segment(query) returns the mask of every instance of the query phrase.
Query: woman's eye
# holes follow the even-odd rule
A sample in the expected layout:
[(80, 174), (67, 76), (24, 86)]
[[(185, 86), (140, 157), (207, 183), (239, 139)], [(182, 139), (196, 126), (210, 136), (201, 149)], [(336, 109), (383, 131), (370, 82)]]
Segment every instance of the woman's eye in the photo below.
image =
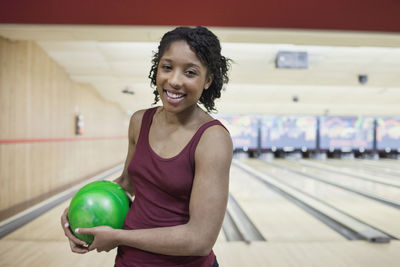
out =
[(185, 72), (188, 74), (186, 75), (193, 76), (197, 75), (197, 72), (192, 70), (189, 70)]
[(171, 70), (172, 69), (171, 66), (167, 65), (162, 65), (161, 68), (165, 70)]

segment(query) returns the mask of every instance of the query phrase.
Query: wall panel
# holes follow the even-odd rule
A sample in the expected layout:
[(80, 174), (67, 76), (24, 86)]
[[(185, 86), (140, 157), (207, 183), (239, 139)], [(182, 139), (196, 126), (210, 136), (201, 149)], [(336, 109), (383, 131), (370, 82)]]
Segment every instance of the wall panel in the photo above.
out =
[[(0, 37), (0, 199), (0, 220), (49, 196), (98, 172), (123, 162), (127, 152), (127, 124), (129, 117), (120, 107), (103, 99), (94, 88), (86, 84), (79, 84), (69, 79), (68, 74), (61, 68), (39, 47), (33, 41), (11, 41)], [(78, 113), (84, 116), (84, 134), (80, 136), (75, 136), (75, 117)]]

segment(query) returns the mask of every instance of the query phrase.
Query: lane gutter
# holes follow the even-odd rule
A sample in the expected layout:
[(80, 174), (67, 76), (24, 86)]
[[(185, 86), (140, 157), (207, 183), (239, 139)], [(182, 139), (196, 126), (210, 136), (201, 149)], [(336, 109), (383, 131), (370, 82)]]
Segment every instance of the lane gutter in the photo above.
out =
[(84, 185), (91, 182), (104, 179), (109, 176), (117, 172), (123, 171), (123, 163), (117, 166), (101, 173), (89, 179), (84, 182), (77, 185), (50, 198), (32, 207), (9, 218), (0, 222), (0, 239), (16, 230), (26, 224), (65, 201), (74, 196), (77, 191)]

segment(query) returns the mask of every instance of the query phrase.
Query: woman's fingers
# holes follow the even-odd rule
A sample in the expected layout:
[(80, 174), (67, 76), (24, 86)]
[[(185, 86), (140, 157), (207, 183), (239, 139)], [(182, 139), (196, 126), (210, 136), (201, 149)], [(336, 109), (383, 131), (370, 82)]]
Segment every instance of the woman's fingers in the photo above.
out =
[(88, 248), (87, 248), (80, 246), (76, 245), (75, 243), (70, 240), (69, 242), (70, 242), (71, 251), (75, 253), (82, 254), (84, 254), (88, 252), (89, 251)]
[(65, 224), (68, 223), (67, 216), (68, 212), (68, 208), (66, 208), (61, 216), (61, 225), (64, 229)]
[(72, 242), (77, 246), (84, 247), (88, 247), (88, 244), (85, 242), (77, 238), (72, 232), (70, 228), (70, 227), (67, 216), (68, 214), (68, 208), (66, 208), (61, 217), (61, 223), (65, 236), (70, 240), (70, 244)]

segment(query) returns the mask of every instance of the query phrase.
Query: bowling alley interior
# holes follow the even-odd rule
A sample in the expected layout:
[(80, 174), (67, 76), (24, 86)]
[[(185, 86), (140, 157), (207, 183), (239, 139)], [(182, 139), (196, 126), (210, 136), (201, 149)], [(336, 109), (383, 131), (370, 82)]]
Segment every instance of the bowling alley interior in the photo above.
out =
[(153, 107), (154, 97), (149, 77), (151, 61), (163, 34), (177, 26), (206, 26), (219, 38), (224, 56), (232, 60), (228, 83), (215, 103), (217, 111), (210, 114), (227, 128), (232, 138), (233, 154), (229, 180), (229, 196), (223, 224), (213, 250), (221, 267), (266, 266), (279, 267), (400, 266), (400, 19), (400, 4), (396, 1), (372, 1), (340, 0), (327, 3), (315, 0), (307, 1), (215, 1), (207, 0), (197, 3), (146, 1), (15, 1), (5, 0), (0, 11), (0, 266), (100, 266), (114, 266), (117, 249), (106, 252), (73, 253), (60, 223), (61, 216), (79, 189), (93, 181), (113, 181), (122, 174), (127, 154), (129, 121), (135, 111)]

